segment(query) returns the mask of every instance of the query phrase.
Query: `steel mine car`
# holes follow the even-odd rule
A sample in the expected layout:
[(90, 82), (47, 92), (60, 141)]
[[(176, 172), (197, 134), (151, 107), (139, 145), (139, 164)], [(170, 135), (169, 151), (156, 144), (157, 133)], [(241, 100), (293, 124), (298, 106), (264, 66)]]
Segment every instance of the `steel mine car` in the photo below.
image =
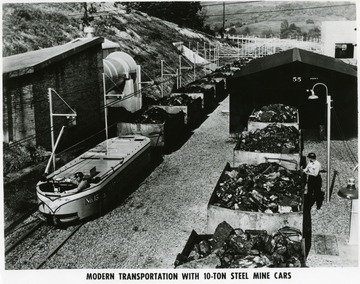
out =
[[(37, 192), (38, 208), (40, 219), (56, 225), (64, 224), (76, 221), (105, 212), (114, 201), (119, 199), (124, 192), (124, 188), (142, 171), (150, 164), (151, 160), (150, 139), (147, 137), (136, 135), (134, 136), (124, 136), (112, 138), (106, 140), (84, 153), (46, 177), (46, 179), (39, 181), (36, 187)], [(84, 178), (87, 182), (87, 187), (78, 191), (78, 187), (75, 182), (74, 175), (80, 172), (83, 174)]]

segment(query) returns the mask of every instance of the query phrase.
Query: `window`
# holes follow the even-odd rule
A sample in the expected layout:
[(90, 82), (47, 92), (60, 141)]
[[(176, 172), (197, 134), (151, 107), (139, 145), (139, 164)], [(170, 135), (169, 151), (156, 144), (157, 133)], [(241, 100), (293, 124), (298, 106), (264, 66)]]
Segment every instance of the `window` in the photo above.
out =
[(354, 56), (354, 45), (352, 44), (343, 43), (339, 43), (335, 45), (335, 58), (353, 58)]

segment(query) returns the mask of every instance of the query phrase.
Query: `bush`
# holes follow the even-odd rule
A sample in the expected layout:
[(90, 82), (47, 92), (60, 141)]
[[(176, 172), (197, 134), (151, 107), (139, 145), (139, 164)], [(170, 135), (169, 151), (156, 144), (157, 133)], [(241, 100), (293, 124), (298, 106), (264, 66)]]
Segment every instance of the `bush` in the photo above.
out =
[(3, 143), (3, 173), (6, 174), (17, 171), (26, 167), (30, 165), (35, 164), (42, 161), (48, 156), (46, 151), (43, 147), (39, 146), (38, 147), (32, 146), (24, 146), (22, 145), (12, 146), (6, 143)]

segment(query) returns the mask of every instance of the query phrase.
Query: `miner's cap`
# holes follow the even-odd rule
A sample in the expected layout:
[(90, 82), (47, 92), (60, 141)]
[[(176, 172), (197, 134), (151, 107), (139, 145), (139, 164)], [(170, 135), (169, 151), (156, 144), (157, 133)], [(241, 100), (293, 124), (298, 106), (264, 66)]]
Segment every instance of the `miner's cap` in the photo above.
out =
[(316, 159), (316, 154), (311, 152), (312, 153), (310, 153), (306, 156), (311, 159)]

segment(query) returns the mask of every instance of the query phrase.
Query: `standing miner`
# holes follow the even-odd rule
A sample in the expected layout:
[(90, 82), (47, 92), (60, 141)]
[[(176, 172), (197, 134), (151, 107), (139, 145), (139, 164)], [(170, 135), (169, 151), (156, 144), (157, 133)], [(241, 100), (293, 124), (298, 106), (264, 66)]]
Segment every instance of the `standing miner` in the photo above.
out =
[(316, 160), (316, 153), (309, 153), (307, 157), (308, 157), (309, 161), (304, 171), (307, 176), (307, 187), (304, 193), (304, 210), (311, 210), (311, 208), (316, 201), (317, 210), (321, 209), (322, 204), (324, 199), (324, 193), (322, 190), (322, 180), (320, 175), (321, 167), (321, 163)]
[(321, 168), (321, 164), (316, 159), (316, 153), (309, 153), (307, 157), (308, 157), (309, 161), (306, 167), (303, 171), (305, 173), (307, 181), (307, 186), (304, 191), (303, 224), (303, 232), (305, 239), (305, 252), (307, 257), (311, 248), (312, 230), (311, 211), (312, 205), (316, 202), (317, 207), (318, 211), (321, 208), (324, 197), (324, 193), (321, 189), (322, 181), (320, 174)]

